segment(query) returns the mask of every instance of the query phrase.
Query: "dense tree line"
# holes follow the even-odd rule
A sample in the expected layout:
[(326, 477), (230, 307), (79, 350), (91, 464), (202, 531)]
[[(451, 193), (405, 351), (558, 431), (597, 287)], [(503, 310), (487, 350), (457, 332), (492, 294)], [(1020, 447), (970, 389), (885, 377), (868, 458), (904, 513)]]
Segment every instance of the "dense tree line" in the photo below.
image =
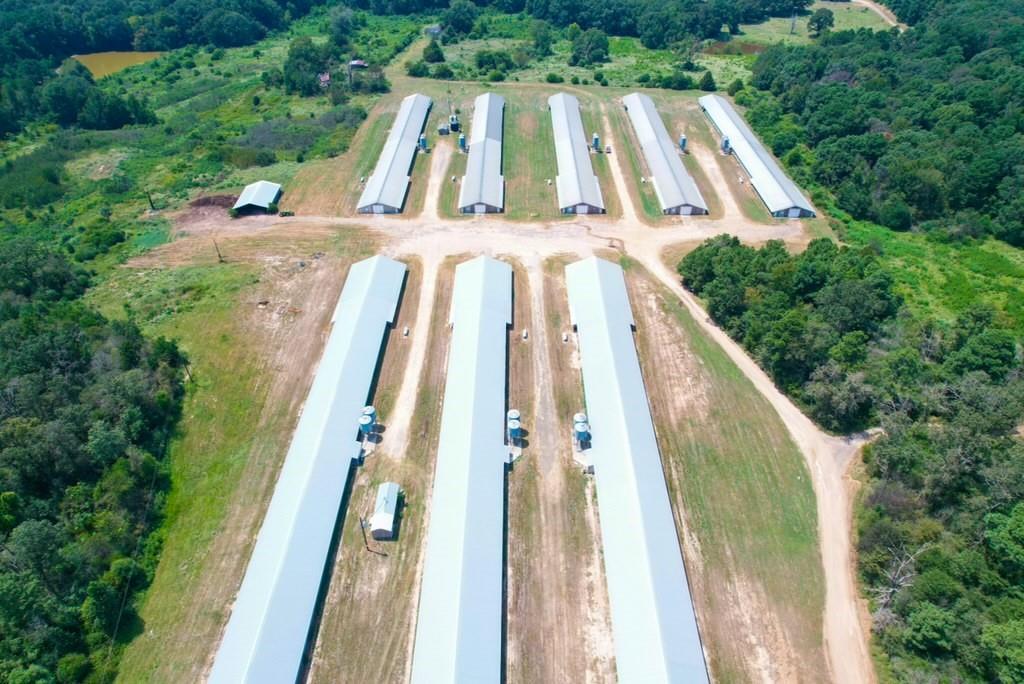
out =
[(1024, 414), (1024, 380), (1019, 343), (999, 322), (994, 311), (981, 305), (967, 309), (952, 324), (915, 317), (902, 306), (884, 269), (870, 251), (837, 246), (828, 239), (814, 240), (802, 254), (790, 255), (778, 241), (757, 249), (742, 245), (734, 237), (722, 236), (707, 241), (683, 259), (678, 267), (685, 286), (703, 298), (711, 317), (746, 348), (775, 381), (825, 427), (842, 433), (880, 424), (883, 434), (864, 451), (869, 481), (858, 518), (860, 573), (872, 600), (874, 634), (897, 681), (1022, 682), (1024, 675), (1024, 445), (1016, 432)]
[(754, 23), (772, 16), (789, 16), (795, 12), (804, 12), (814, 0), (667, 0), (543, 0), (451, 0), (450, 4), (442, 0), (355, 0), (355, 6), (384, 14), (399, 14), (441, 10), (441, 20), (446, 40), (456, 40), (470, 33), (482, 10), (488, 8), (507, 13), (524, 13), (562, 28), (575, 24), (584, 30), (598, 29), (609, 35), (640, 37), (646, 47), (663, 48), (678, 42), (695, 38), (717, 38), (725, 25), (732, 33), (739, 33), (739, 23)]
[(882, 0), (882, 4), (884, 4), (891, 8), (898, 18), (905, 23), (912, 24), (916, 23), (925, 17), (932, 9), (936, 5), (936, 0)]
[(89, 278), (61, 255), (27, 240), (8, 240), (0, 245), (0, 679), (10, 683), (112, 681), (121, 644), (141, 629), (133, 607), (135, 594), (151, 581), (160, 541), (152, 536), (167, 484), (166, 447), (182, 405), (184, 357), (174, 344), (163, 339), (147, 341), (132, 323), (107, 320), (80, 302)]
[[(111, 128), (148, 118), (139, 103), (99, 92), (81, 73), (63, 73), (57, 86), (50, 85), (58, 66), (73, 54), (119, 50), (166, 50), (193, 44), (227, 47), (251, 43), (308, 11), (317, 0), (225, 0), (215, 3), (193, 0), (0, 0), (0, 136), (15, 132), (29, 122), (41, 118), (51, 118), (64, 125)], [(71, 114), (65, 106), (53, 107), (66, 91), (80, 106)]]
[(1024, 245), (1024, 45), (1024, 36), (1018, 28), (1024, 9), (1022, 0), (947, 0), (939, 3), (923, 21), (904, 33), (867, 31), (826, 33), (818, 44), (806, 46), (773, 46), (760, 55), (753, 69), (753, 83), (762, 93), (742, 95), (737, 100), (750, 106), (750, 119), (779, 155), (795, 151), (795, 164), (804, 168), (808, 177), (831, 188), (840, 207), (857, 218), (871, 220), (901, 231), (915, 227), (956, 237), (992, 234), (1017, 246)]

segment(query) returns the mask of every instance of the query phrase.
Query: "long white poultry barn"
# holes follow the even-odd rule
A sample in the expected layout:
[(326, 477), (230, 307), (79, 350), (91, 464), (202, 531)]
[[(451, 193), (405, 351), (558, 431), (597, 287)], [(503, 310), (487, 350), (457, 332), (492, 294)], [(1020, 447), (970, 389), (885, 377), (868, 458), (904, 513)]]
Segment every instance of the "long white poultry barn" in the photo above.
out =
[(578, 337), (591, 444), (590, 460), (594, 467), (618, 681), (651, 684), (708, 682), (707, 670), (648, 403), (632, 332), (634, 322), (621, 267), (593, 257), (567, 266), (566, 275), (571, 320)]
[(365, 185), (357, 205), (358, 213), (398, 213), (402, 211), (409, 186), (411, 169), (418, 147), (420, 135), (424, 128), (432, 103), (429, 97), (419, 94), (413, 94), (404, 98), (382, 149), (375, 168)]
[(812, 206), (796, 185), (782, 169), (772, 155), (764, 146), (740, 115), (727, 100), (717, 95), (706, 95), (698, 99), (700, 105), (722, 138), (728, 140), (728, 146), (750, 178), (751, 183), (773, 216), (779, 218), (808, 218), (816, 215)]
[(479, 257), (457, 266), (450, 317), (452, 332), (416, 631), (411, 678), (413, 684), (501, 681), (503, 628), (504, 494), (507, 448), (504, 441), (507, 337), (512, 313), (512, 269), (508, 264), (488, 257)]
[(605, 213), (605, 207), (598, 180), (593, 171), (587, 140), (580, 115), (578, 98), (565, 93), (558, 93), (548, 98), (552, 122), (558, 171), (556, 182), (559, 207), (562, 213), (588, 214), (595, 213)]
[(406, 265), (379, 255), (352, 265), (333, 315), (331, 330), (228, 621), (208, 680), (212, 684), (273, 684), (296, 681), (302, 669), (315, 608), (351, 465), (360, 456), (361, 446), (356, 439), (358, 420), (367, 402), (386, 329), (393, 322), (406, 272)]
[(703, 215), (708, 213), (708, 207), (693, 179), (685, 169), (679, 155), (651, 98), (643, 93), (632, 93), (622, 98), (652, 177), (655, 191), (664, 214)]
[(458, 204), (460, 212), (474, 214), (502, 212), (504, 208), (504, 178), (502, 173), (503, 117), (505, 99), (490, 92), (476, 97), (468, 147), (467, 169), (460, 188)]

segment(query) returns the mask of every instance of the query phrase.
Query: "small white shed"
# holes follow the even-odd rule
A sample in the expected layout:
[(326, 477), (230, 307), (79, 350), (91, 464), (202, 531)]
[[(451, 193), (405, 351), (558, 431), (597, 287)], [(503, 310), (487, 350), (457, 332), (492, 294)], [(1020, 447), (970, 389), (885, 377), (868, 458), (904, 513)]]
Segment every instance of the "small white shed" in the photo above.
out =
[(398, 501), (401, 491), (399, 485), (393, 482), (385, 482), (380, 485), (378, 489), (375, 506), (370, 521), (371, 536), (377, 540), (387, 540), (393, 538), (398, 507)]
[(276, 183), (261, 180), (246, 186), (234, 205), (233, 209), (240, 211), (258, 209), (266, 211), (281, 198), (282, 186)]

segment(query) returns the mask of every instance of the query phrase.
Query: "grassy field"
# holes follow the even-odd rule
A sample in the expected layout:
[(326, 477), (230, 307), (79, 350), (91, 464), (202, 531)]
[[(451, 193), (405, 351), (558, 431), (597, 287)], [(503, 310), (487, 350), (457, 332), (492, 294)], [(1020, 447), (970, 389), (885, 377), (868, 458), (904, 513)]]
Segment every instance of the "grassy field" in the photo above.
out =
[(505, 174), (506, 192), (506, 214), (509, 219), (553, 219), (562, 217), (558, 210), (556, 189), (554, 183), (557, 173), (553, 136), (546, 100), (546, 93), (532, 91), (507, 98), (506, 104), (503, 170)]
[(1005, 323), (1018, 335), (1024, 334), (1024, 252), (994, 239), (988, 239), (963, 243), (944, 243), (921, 234), (895, 232), (879, 226), (852, 221), (841, 235), (846, 242), (879, 251), (880, 258), (894, 276), (897, 290), (916, 313), (953, 323), (957, 314), (977, 302), (987, 302), (999, 311)]
[[(452, 154), (442, 187), (438, 208), (439, 214), (443, 217), (453, 219), (462, 217), (458, 210), (460, 179), (464, 176), (468, 159), (467, 155), (457, 149), (457, 138), (453, 143), (455, 150)], [(454, 175), (456, 182), (450, 180)]]
[(666, 473), (685, 550), (688, 574), (712, 671), (717, 681), (825, 681), (827, 676), (822, 637), (824, 586), (817, 540), (815, 499), (804, 461), (775, 411), (712, 340), (702, 332), (677, 299), (641, 268), (627, 261), (627, 278), (637, 324), (637, 342)]
[(809, 34), (807, 25), (810, 13), (821, 8), (827, 8), (833, 12), (835, 20), (833, 31), (864, 29), (879, 31), (889, 30), (889, 26), (880, 16), (868, 8), (847, 2), (818, 0), (809, 9), (809, 13), (797, 16), (795, 26), (790, 18), (773, 18), (758, 24), (741, 24), (741, 35), (733, 39), (736, 43), (750, 43), (764, 45), (779, 42), (794, 44), (809, 44), (814, 40)]
[[(761, 23), (740, 25), (741, 33), (721, 41), (712, 41), (693, 58), (698, 68), (689, 74), (696, 78), (709, 69), (721, 88), (735, 79), (748, 79), (755, 56), (767, 45), (774, 43), (807, 44), (814, 41), (806, 28), (811, 11), (821, 8), (829, 8), (835, 15), (835, 30), (859, 29), (888, 30), (888, 24), (868, 8), (849, 3), (818, 0), (806, 14), (797, 17), (791, 31), (791, 18), (773, 18)], [(568, 65), (572, 44), (564, 38), (556, 39), (550, 56), (530, 61), (524, 68), (516, 69), (509, 74), (509, 80), (542, 83), (551, 72), (563, 77), (567, 85), (574, 77), (580, 85), (597, 84), (599, 74), (612, 87), (637, 87), (641, 75), (656, 76), (669, 73), (679, 68), (682, 58), (670, 49), (646, 49), (636, 37), (610, 36), (609, 41), (609, 59), (607, 63), (586, 67)], [(444, 47), (447, 62), (458, 80), (480, 80), (486, 76), (476, 68), (474, 61), (476, 53), (482, 50), (504, 50), (511, 53), (528, 43), (530, 18), (525, 15), (490, 14), (486, 20), (488, 30), (487, 37), (461, 41)]]
[[(287, 240), (271, 245), (229, 249), (236, 258), (229, 264), (217, 264), (213, 256), (194, 265), (171, 268), (120, 268), (89, 292), (89, 302), (111, 318), (132, 316), (148, 334), (174, 337), (191, 359), (190, 381), (180, 431), (170, 447), (171, 487), (160, 532), (164, 548), (155, 579), (138, 606), (145, 630), (127, 647), (121, 669), (121, 681), (194, 681), (213, 649), (238, 583), (296, 418), (296, 401), (303, 400), (309, 377), (301, 373), (283, 387), (275, 367), (281, 354), (315, 352), (323, 341), (306, 330), (321, 330), (329, 315), (347, 263), (368, 254), (373, 244), (355, 230), (335, 240)], [(318, 250), (330, 254), (313, 268), (297, 269), (297, 261)], [(277, 266), (266, 265), (264, 246), (278, 257)], [(321, 293), (330, 305), (313, 308), (313, 298)], [(274, 305), (260, 310), (254, 303), (267, 297)]]

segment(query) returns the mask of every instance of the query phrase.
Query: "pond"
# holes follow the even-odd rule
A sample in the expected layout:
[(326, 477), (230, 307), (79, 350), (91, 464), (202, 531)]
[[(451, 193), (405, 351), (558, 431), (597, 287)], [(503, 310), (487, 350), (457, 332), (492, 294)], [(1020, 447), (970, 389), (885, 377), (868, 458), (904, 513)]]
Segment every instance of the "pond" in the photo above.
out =
[(74, 55), (73, 58), (80, 62), (92, 73), (93, 77), (98, 79), (117, 72), (128, 67), (154, 60), (162, 55), (162, 52), (110, 51), (112, 52), (100, 52), (81, 55)]

